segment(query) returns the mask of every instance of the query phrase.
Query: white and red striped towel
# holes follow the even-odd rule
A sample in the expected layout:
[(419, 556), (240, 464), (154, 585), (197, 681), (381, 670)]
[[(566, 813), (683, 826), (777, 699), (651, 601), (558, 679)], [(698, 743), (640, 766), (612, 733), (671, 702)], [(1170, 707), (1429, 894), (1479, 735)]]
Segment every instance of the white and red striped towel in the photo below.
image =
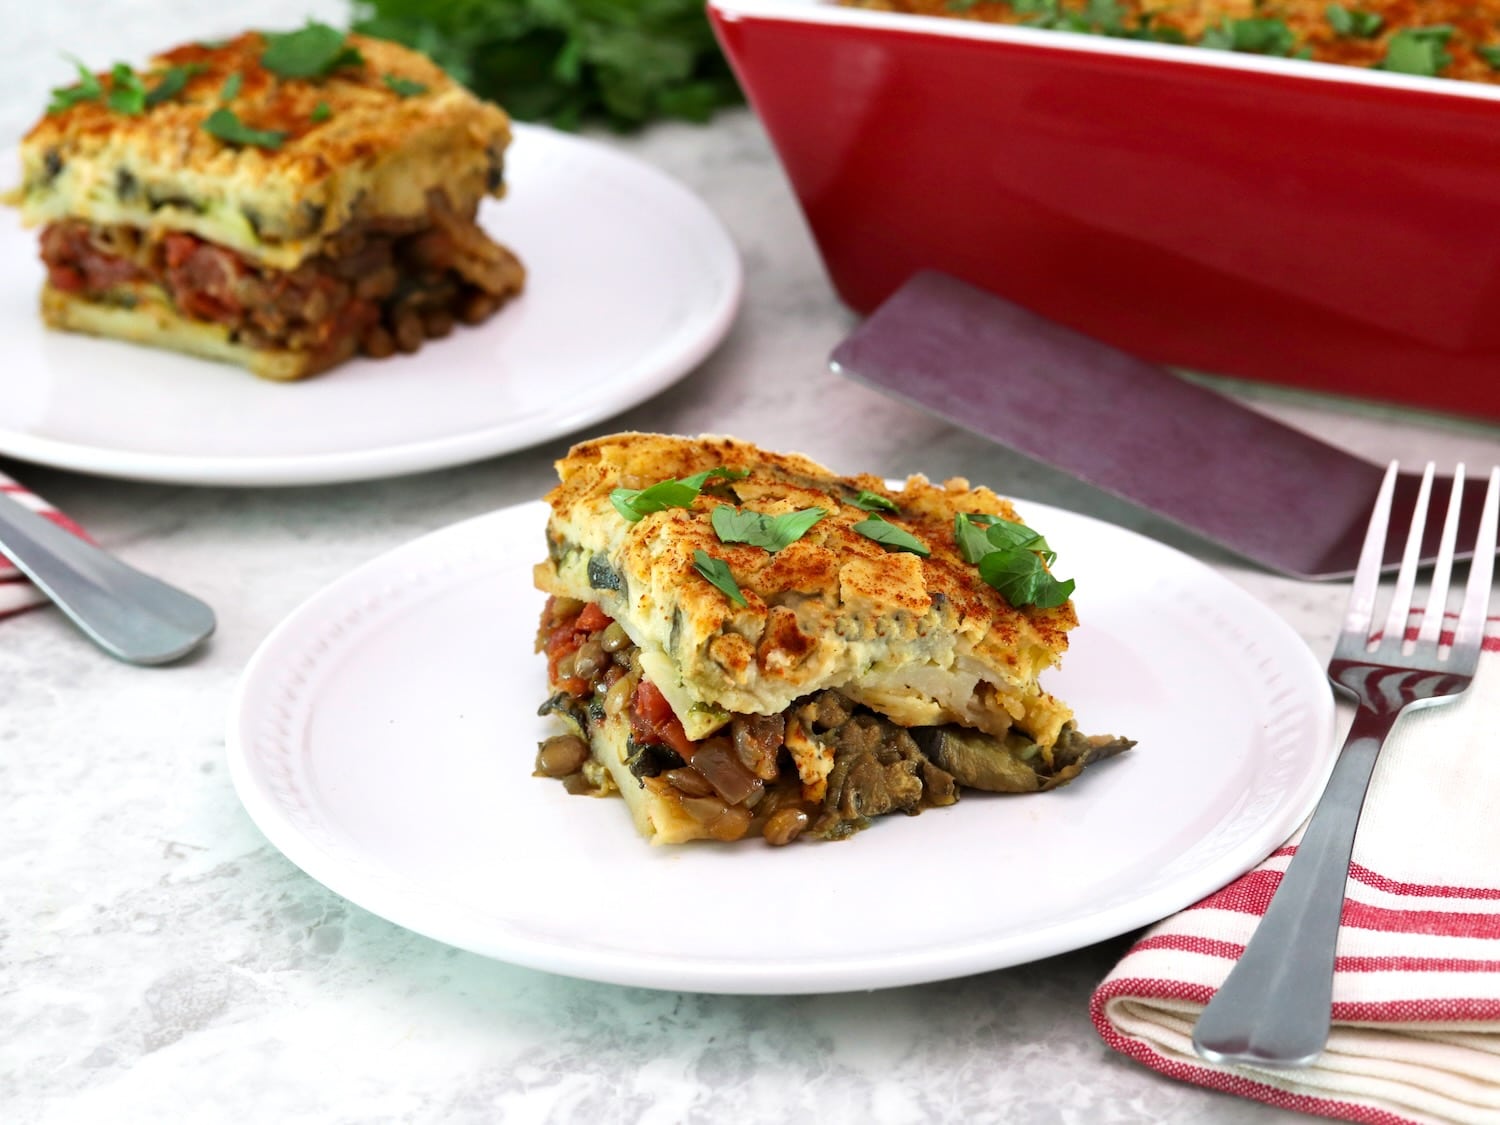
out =
[[(8, 559), (0, 554), (0, 619), (46, 602), (47, 598), (20, 573)], [(69, 531), (85, 539), (89, 538), (79, 525), (5, 475), (0, 472), (0, 491)]]
[(1359, 828), (1339, 937), (1330, 1044), (1314, 1066), (1298, 1071), (1209, 1064), (1194, 1055), (1190, 1041), (1194, 1021), (1230, 970), (1268, 904), (1301, 834), (1236, 882), (1147, 931), (1099, 986), (1090, 1005), (1097, 1030), (1113, 1048), (1172, 1077), (1307, 1113), (1368, 1123), (1500, 1122), (1500, 635), (1492, 618), (1478, 674), (1468, 693), (1453, 704), (1405, 715), (1381, 754)]

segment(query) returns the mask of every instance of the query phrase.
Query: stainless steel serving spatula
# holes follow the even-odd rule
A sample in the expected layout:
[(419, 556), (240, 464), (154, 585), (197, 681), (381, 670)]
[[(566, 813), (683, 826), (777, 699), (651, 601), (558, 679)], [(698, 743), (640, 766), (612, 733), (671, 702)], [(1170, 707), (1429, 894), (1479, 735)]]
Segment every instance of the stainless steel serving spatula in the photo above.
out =
[(13, 498), (0, 491), (0, 551), (104, 650), (126, 662), (145, 665), (165, 664), (185, 656), (213, 633), (216, 624), (213, 609), (197, 598), (141, 572), (29, 510)]
[[(1140, 506), (1270, 569), (1311, 580), (1351, 576), (1384, 469), (1235, 401), (944, 274), (926, 272), (915, 275), (836, 348), (831, 357), (833, 370)], [(1422, 474), (1402, 473), (1396, 480), (1393, 522), (1410, 522)], [(1474, 542), (1483, 496), (1472, 490), (1464, 495), (1460, 521), (1461, 542)], [(1424, 563), (1436, 557), (1439, 530), (1435, 525), (1421, 545)], [(1402, 544), (1393, 538), (1385, 562), (1390, 570), (1399, 564)]]

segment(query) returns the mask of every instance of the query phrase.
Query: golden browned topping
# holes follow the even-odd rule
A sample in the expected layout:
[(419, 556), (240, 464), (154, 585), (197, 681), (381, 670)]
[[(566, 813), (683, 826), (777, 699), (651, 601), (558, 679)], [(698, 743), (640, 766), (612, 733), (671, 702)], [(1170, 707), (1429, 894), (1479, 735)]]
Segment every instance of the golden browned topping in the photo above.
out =
[[(87, 146), (89, 139), (114, 136), (122, 129), (149, 133), (184, 164), (223, 156), (226, 143), (201, 128), (209, 116), (222, 108), (231, 111), (247, 128), (281, 134), (284, 140), (273, 150), (258, 148), (267, 168), (307, 183), (350, 161), (374, 158), (403, 144), (408, 130), (428, 116), (443, 94), (461, 88), (425, 56), (394, 43), (353, 34), (346, 40), (364, 61), (307, 78), (286, 78), (268, 70), (262, 61), (268, 43), (264, 34), (252, 30), (220, 44), (188, 43), (157, 56), (141, 78), (148, 91), (172, 67), (188, 71), (180, 91), (137, 114), (122, 114), (107, 97), (117, 81), (108, 71), (96, 76), (105, 97), (77, 101), (63, 110), (44, 115), (26, 136), (25, 143)], [(387, 76), (424, 87), (420, 95), (401, 95)], [(503, 115), (497, 120), (478, 122), (504, 131)], [(316, 134), (316, 144), (297, 143)]]
[[(1021, 522), (1010, 502), (958, 478), (938, 485), (916, 475), (894, 490), (872, 475), (841, 477), (801, 455), (771, 452), (732, 438), (623, 433), (577, 445), (558, 466), (561, 482), (550, 494), (549, 560), (537, 568), (536, 582), (547, 593), (597, 602), (641, 646), (647, 669), (695, 739), (723, 722), (729, 712), (773, 714), (807, 693), (832, 687), (908, 726), (956, 720), (1001, 735), (1022, 718), (1038, 740), (1049, 744), (1068, 717), (1067, 708), (1039, 688), (1035, 677), (1064, 651), (1077, 617), (1063, 592), (1058, 605), (1018, 607), (985, 581), (955, 542), (954, 521), (959, 512)], [(777, 525), (800, 516), (803, 525), (786, 541), (740, 541), (734, 529), (761, 520)], [(664, 482), (691, 480), (719, 471), (665, 506), (646, 503)]]
[(1495, 0), (1370, 0), (1331, 4), (1324, 0), (1116, 0), (1104, 5), (1086, 0), (841, 0), (846, 6), (1010, 24), (1049, 27), (1201, 45), (1487, 83), (1500, 82), (1500, 3)]
[(219, 45), (188, 44), (169, 51), (138, 72), (124, 65), (55, 91), (53, 105), (26, 136), (21, 147), (22, 179), (16, 198), (28, 226), (67, 219), (189, 232), (277, 269), (290, 269), (326, 249), (326, 244), (354, 221), (407, 222), (427, 216), (431, 191), (440, 190), (453, 214), (471, 216), (484, 195), (504, 193), (503, 157), (510, 138), (509, 119), (500, 108), (475, 98), (423, 56), (396, 43), (324, 29), (340, 52), (303, 77), (305, 59), (278, 60), (277, 38), (251, 31)]
[[(685, 438), (636, 434), (603, 438), (575, 446), (558, 466), (562, 481), (545, 499), (559, 512), (606, 511), (610, 494), (617, 488), (634, 489), (720, 467), (749, 473), (747, 477), (703, 490), (690, 508), (665, 510), (637, 529), (639, 555), (665, 548), (671, 558), (669, 580), (682, 583), (685, 596), (705, 603), (705, 611), (743, 630), (746, 616), (770, 622), (772, 609), (788, 594), (815, 594), (831, 604), (850, 599), (886, 613), (924, 614), (946, 603), (958, 619), (984, 620), (1000, 645), (1009, 645), (1022, 622), (1049, 648), (1061, 650), (1077, 620), (1070, 603), (1050, 609), (1017, 609), (981, 579), (975, 566), (960, 557), (952, 532), (956, 513), (987, 513), (1020, 523), (1012, 503), (959, 477), (937, 485), (915, 475), (894, 491), (872, 475), (840, 477), (804, 456), (766, 451), (748, 443), (725, 437)], [(709, 520), (714, 508), (725, 505), (775, 515), (817, 506), (829, 513), (800, 539), (774, 554), (755, 546), (722, 542)], [(889, 549), (853, 529), (873, 515), (851, 502), (864, 490), (889, 499), (899, 511), (879, 513), (929, 548), (929, 557)], [(727, 562), (749, 604), (742, 610), (711, 590), (695, 572), (692, 555), (699, 549)], [(660, 555), (652, 555), (656, 568), (665, 564)]]

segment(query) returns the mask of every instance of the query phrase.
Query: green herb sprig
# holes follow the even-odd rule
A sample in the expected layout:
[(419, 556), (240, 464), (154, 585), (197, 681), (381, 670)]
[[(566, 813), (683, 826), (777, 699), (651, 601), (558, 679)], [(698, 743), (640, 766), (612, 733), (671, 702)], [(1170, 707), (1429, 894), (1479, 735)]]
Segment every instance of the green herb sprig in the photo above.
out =
[(773, 554), (778, 552), (804, 536), (811, 528), (828, 514), (824, 509), (816, 507), (775, 515), (719, 505), (711, 514), (711, 523), (720, 541), (726, 543), (744, 543), (762, 548)]
[(233, 145), (274, 150), (279, 148), (288, 135), (282, 131), (255, 129), (244, 124), (233, 111), (220, 106), (202, 124), (203, 130), (217, 138)]
[(78, 59), (72, 59), (80, 79), (72, 85), (53, 89), (47, 113), (55, 114), (87, 102), (103, 102), (111, 111), (130, 116), (138, 116), (155, 106), (178, 96), (192, 77), (204, 69), (199, 63), (170, 67), (154, 75), (155, 83), (148, 88), (143, 77), (127, 63), (117, 63), (111, 68), (108, 92), (96, 76)]
[(146, 95), (145, 101), (146, 107), (150, 108), (174, 98), (181, 94), (190, 79), (205, 69), (201, 64), (192, 63), (181, 66), (171, 66), (161, 73), (159, 79)]
[(712, 556), (697, 548), (694, 552), (694, 569), (703, 577), (727, 596), (738, 606), (746, 607), (748, 603), (733, 576), (727, 563)]
[(862, 490), (849, 502), (854, 506), (862, 510), (870, 512), (880, 511), (899, 512), (898, 505), (885, 496), (870, 490)]
[(148, 93), (140, 77), (130, 65), (123, 63), (116, 63), (111, 71), (111, 81), (106, 103), (110, 110), (130, 116), (142, 115), (146, 110)]
[(1454, 27), (1447, 25), (1436, 25), (1430, 27), (1402, 29), (1391, 36), (1386, 45), (1386, 54), (1378, 68), (1392, 72), (1431, 77), (1435, 76), (1452, 62), (1452, 56), (1444, 49), (1454, 32)]
[[(1178, 43), (1185, 41), (1181, 32), (1174, 28), (1155, 25), (1153, 12), (1141, 13), (1134, 24), (1130, 23), (1128, 11), (1116, 0), (1089, 0), (1080, 8), (1064, 8), (1061, 0), (1011, 0), (1011, 6), (1018, 13), (1027, 17), (1023, 22), (1025, 26), (1043, 29), (1096, 34), (1119, 38)], [(946, 7), (954, 11), (968, 11), (978, 0), (948, 0)]]
[(1383, 24), (1383, 18), (1377, 13), (1356, 9), (1351, 9), (1337, 3), (1326, 6), (1325, 13), (1326, 20), (1336, 33), (1342, 36), (1356, 38), (1375, 38)]
[(909, 532), (897, 525), (891, 523), (878, 514), (873, 514), (868, 518), (853, 525), (852, 530), (892, 551), (906, 552), (927, 558), (931, 553), (929, 548)]
[(74, 63), (79, 77), (77, 82), (71, 85), (52, 89), (50, 102), (47, 110), (48, 114), (59, 113), (85, 102), (101, 100), (103, 95), (102, 87), (96, 75), (77, 59), (69, 59)]
[(1009, 550), (992, 552), (981, 559), (978, 568), (981, 579), (999, 592), (1015, 607), (1034, 606), (1038, 608), (1052, 608), (1063, 604), (1071, 595), (1075, 587), (1074, 579), (1058, 582), (1046, 569), (1040, 556), (1023, 548), (1014, 548)]
[(1043, 536), (1022, 524), (984, 513), (957, 513), (954, 522), (954, 539), (965, 562), (977, 565), (981, 579), (1001, 593), (1015, 607), (1053, 608), (1065, 602), (1075, 589), (1075, 580), (1057, 581), (1046, 568), (1056, 561), (1056, 556)]
[(613, 490), (610, 495), (611, 503), (622, 517), (631, 522), (636, 522), (650, 514), (671, 508), (690, 508), (710, 479), (734, 480), (743, 479), (749, 472), (718, 467), (680, 479), (668, 479), (639, 490), (619, 488)]
[(425, 84), (393, 74), (382, 75), (384, 84), (403, 99), (427, 93), (428, 88)]
[(1284, 20), (1272, 18), (1258, 18), (1236, 19), (1225, 17), (1219, 24), (1208, 26), (1200, 38), (1199, 45), (1205, 48), (1283, 57), (1311, 57), (1311, 51), (1307, 49), (1297, 50), (1295, 33)]
[(263, 33), (266, 45), (260, 60), (265, 68), (280, 77), (290, 79), (305, 79), (326, 77), (341, 68), (362, 66), (364, 62), (361, 52), (349, 43), (343, 31), (310, 19), (306, 26), (296, 31), (284, 33)]

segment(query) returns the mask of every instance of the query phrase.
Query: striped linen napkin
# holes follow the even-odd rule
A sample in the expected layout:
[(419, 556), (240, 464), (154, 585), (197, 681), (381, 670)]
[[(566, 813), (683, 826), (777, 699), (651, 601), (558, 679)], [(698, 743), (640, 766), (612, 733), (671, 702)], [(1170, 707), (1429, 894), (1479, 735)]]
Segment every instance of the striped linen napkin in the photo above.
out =
[(1302, 830), (1250, 873), (1146, 932), (1098, 987), (1090, 1004), (1095, 1027), (1112, 1048), (1172, 1077), (1310, 1114), (1368, 1123), (1500, 1123), (1500, 627), (1500, 618), (1491, 618), (1475, 682), (1455, 703), (1403, 716), (1379, 758), (1358, 832), (1338, 943), (1329, 1046), (1310, 1069), (1282, 1070), (1208, 1063), (1194, 1054), (1190, 1040), (1194, 1022), (1243, 950), (1288, 864)]
[[(0, 619), (47, 602), (47, 597), (26, 579), (5, 556), (0, 555)], [(0, 472), (0, 491), (65, 529), (86, 540), (90, 539), (80, 526), (47, 503), (4, 474)]]

